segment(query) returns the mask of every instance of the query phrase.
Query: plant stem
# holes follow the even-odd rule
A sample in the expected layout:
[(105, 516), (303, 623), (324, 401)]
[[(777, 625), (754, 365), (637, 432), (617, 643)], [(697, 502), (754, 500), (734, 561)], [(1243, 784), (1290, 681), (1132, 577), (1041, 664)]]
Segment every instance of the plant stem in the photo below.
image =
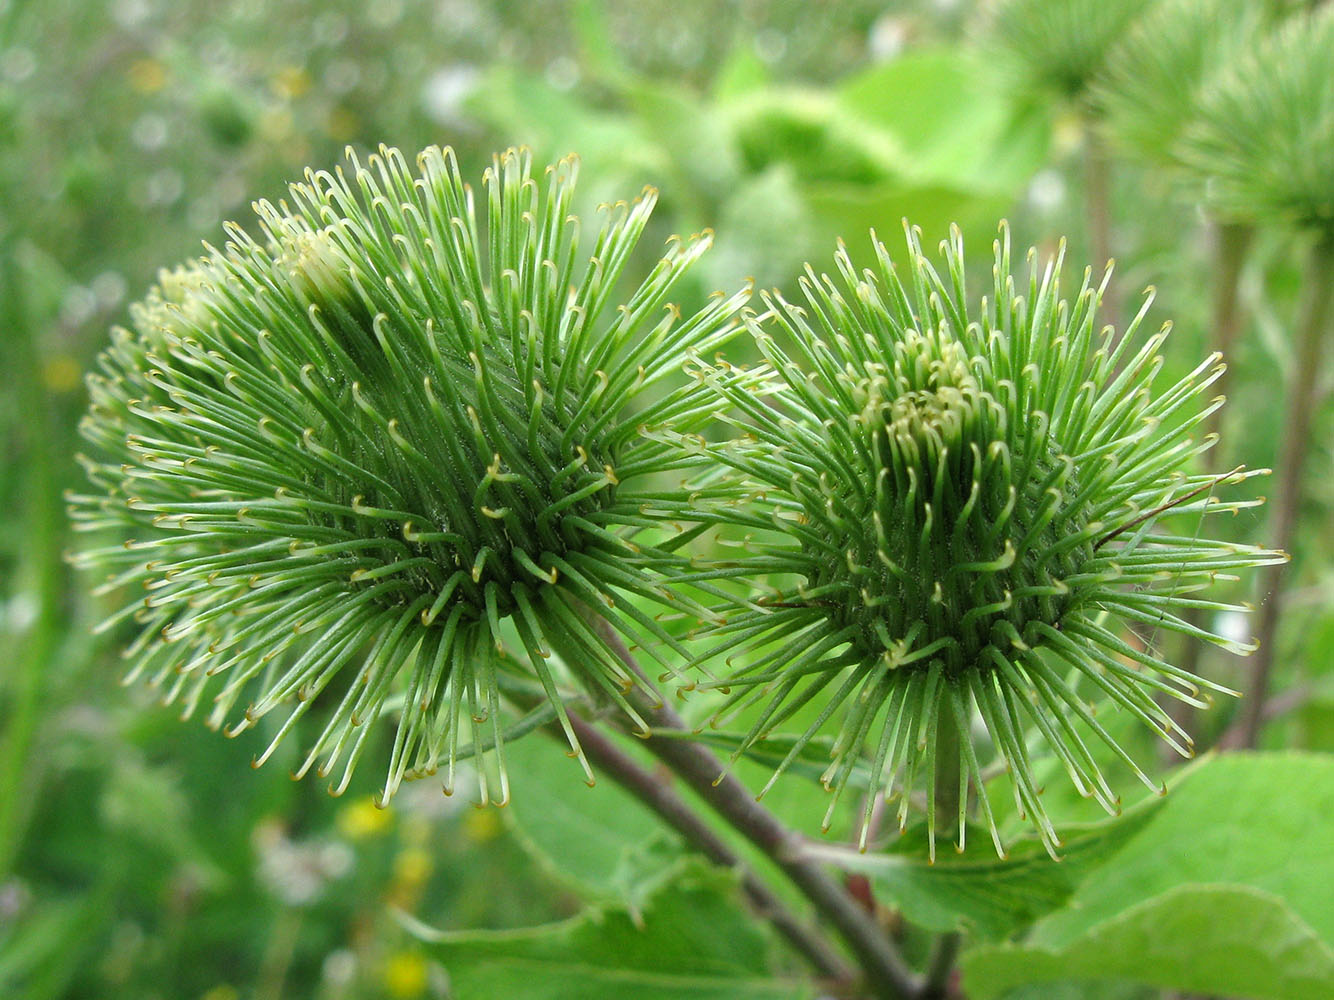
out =
[(60, 558), (62, 539), (59, 487), (53, 464), (62, 453), (53, 428), (54, 418), (43, 387), (40, 350), (30, 321), (12, 241), (0, 246), (0, 301), (4, 301), (9, 351), (4, 370), (13, 373), (19, 402), (23, 476), (23, 557), (11, 598), (29, 597), (35, 614), (24, 632), (20, 630), (3, 686), (8, 718), (0, 749), (0, 856), (0, 877), (7, 875), (20, 846), (43, 772), (32, 752), (42, 710), (42, 678), (48, 670), (60, 643), (64, 580)]
[(963, 737), (958, 731), (956, 720), (947, 699), (942, 698), (937, 708), (934, 781), (933, 786), (933, 822), (937, 837), (945, 836), (957, 838), (962, 790), (960, 786), (961, 769), (960, 752), (960, 741)]
[[(1286, 415), (1277, 472), (1271, 544), (1282, 551), (1292, 552), (1302, 494), (1301, 487), (1311, 427), (1316, 407), (1319, 365), (1334, 293), (1334, 231), (1322, 234), (1310, 251), (1303, 286), (1303, 294), (1296, 332), (1297, 346), (1292, 383), (1288, 386)], [(1262, 578), (1263, 603), (1257, 638), (1260, 646), (1252, 658), (1249, 682), (1240, 718), (1224, 739), (1225, 746), (1255, 748), (1264, 719), (1264, 707), (1275, 657), (1286, 564), (1280, 563), (1267, 568)]]
[[(942, 699), (937, 709), (934, 780), (933, 785), (933, 824), (937, 836), (958, 837), (961, 805), (967, 806), (962, 797), (966, 794), (960, 785), (961, 774), (960, 742), (965, 736), (959, 732), (953, 712), (946, 699)], [(958, 932), (947, 932), (938, 936), (933, 945), (920, 995), (925, 1000), (944, 1000), (948, 995), (955, 961), (962, 940)]]
[(920, 995), (923, 1000), (946, 1000), (950, 995), (950, 984), (955, 963), (961, 944), (961, 935), (957, 932), (949, 932), (939, 936), (934, 943), (927, 967), (925, 980)]
[(260, 966), (254, 995), (259, 1000), (281, 1000), (302, 927), (304, 914), (300, 908), (284, 906), (276, 916)]
[[(816, 864), (797, 855), (798, 838), (761, 805), (735, 777), (723, 774), (723, 765), (709, 750), (695, 742), (650, 738), (645, 742), (650, 752), (670, 768), (731, 825), (767, 855), (843, 936), (864, 969), (868, 989), (881, 1000), (904, 1000), (915, 995), (916, 987), (912, 974), (885, 933), (855, 899)], [(640, 707), (657, 728), (684, 728), (667, 708), (654, 712), (647, 703)]]
[[(1210, 339), (1229, 366), (1243, 326), (1239, 292), (1241, 275), (1254, 234), (1254, 228), (1250, 225), (1218, 221), (1213, 224), (1214, 271), (1215, 276), (1211, 317)], [(1179, 666), (1188, 673), (1197, 674), (1205, 643), (1188, 638), (1183, 645)], [(1189, 732), (1194, 712), (1190, 704), (1174, 699), (1168, 699), (1167, 709), (1175, 721)], [(1220, 440), (1225, 409), (1217, 409), (1210, 414), (1203, 430), (1206, 436), (1215, 435)], [(1210, 453), (1215, 468), (1228, 468), (1225, 454), (1217, 443)], [(1213, 385), (1218, 395), (1225, 396), (1228, 388), (1229, 372), (1225, 370)], [(1205, 616), (1198, 609), (1191, 609), (1185, 618), (1191, 625), (1200, 626)], [(1175, 758), (1176, 752), (1163, 743), (1165, 757)]]
[[(1097, 118), (1091, 110), (1085, 108), (1082, 113), (1083, 139), (1085, 214), (1090, 258), (1096, 275), (1098, 268), (1106, 267), (1111, 261), (1110, 159), (1098, 130)], [(1107, 288), (1102, 300), (1104, 322), (1119, 326), (1121, 316), (1121, 297), (1118, 290), (1119, 283), (1114, 277)]]
[[(712, 752), (697, 741), (649, 737), (644, 741), (646, 749), (696, 793), (731, 826), (764, 853), (839, 932), (858, 959), (864, 973), (866, 988), (880, 1000), (914, 1000), (920, 994), (917, 980), (886, 933), (854, 898), (816, 863), (799, 855), (800, 838), (757, 802), (753, 794), (730, 773)], [(681, 717), (664, 702), (657, 702), (636, 687), (627, 697), (651, 728), (689, 731)], [(598, 627), (608, 644), (629, 668), (643, 677), (642, 669), (616, 633), (599, 620)]]
[[(694, 810), (663, 781), (644, 769), (592, 724), (572, 713), (569, 720), (577, 738), (591, 764), (651, 810), (715, 865), (740, 872), (741, 888), (756, 911), (774, 927), (822, 976), (844, 983), (854, 980), (857, 974), (817, 931), (798, 919)], [(564, 735), (557, 730), (552, 734), (563, 741)]]
[[(1241, 332), (1243, 315), (1240, 305), (1240, 284), (1242, 272), (1254, 235), (1254, 229), (1251, 225), (1219, 221), (1214, 224), (1215, 238), (1215, 267), (1216, 279), (1213, 290), (1211, 339), (1226, 362), (1230, 362)], [(1205, 435), (1221, 433), (1223, 412), (1220, 408), (1211, 414), (1205, 426)], [(1217, 395), (1226, 395), (1230, 374), (1226, 370), (1213, 385)], [(1226, 464), (1219, 460), (1220, 466), (1226, 468)]]

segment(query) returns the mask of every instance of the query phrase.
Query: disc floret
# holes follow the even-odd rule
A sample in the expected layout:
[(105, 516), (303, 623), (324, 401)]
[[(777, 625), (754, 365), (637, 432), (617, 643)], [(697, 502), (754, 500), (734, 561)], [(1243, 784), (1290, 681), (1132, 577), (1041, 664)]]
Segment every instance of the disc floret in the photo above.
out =
[[(905, 824), (910, 793), (924, 781), (930, 794), (942, 726), (957, 731), (961, 748), (960, 847), (969, 782), (1002, 853), (970, 731), (976, 711), (1012, 778), (1016, 801), (1053, 852), (1059, 841), (1040, 799), (1026, 730), (1035, 729), (1081, 791), (1114, 812), (1119, 806), (1088, 741), (1099, 740), (1156, 789), (1095, 716), (1095, 699), (1132, 712), (1185, 755), (1191, 740), (1152, 698), (1158, 692), (1198, 705), (1215, 683), (1190, 675), (1121, 636), (1117, 621), (1186, 633), (1243, 653), (1248, 648), (1191, 625), (1180, 616), (1184, 608), (1229, 609), (1195, 595), (1221, 574), (1278, 559), (1276, 553), (1168, 531), (1165, 518), (1234, 510), (1247, 504), (1215, 500), (1213, 489), (1248, 477), (1241, 469), (1220, 477), (1192, 470), (1212, 442), (1191, 434), (1220, 401), (1204, 396), (1221, 369), (1213, 356), (1180, 381), (1155, 394), (1166, 327), (1136, 347), (1143, 309), (1123, 337), (1094, 328), (1100, 290), (1086, 281), (1072, 302), (1061, 299), (1059, 258), (1039, 269), (1034, 258), (1025, 295), (1012, 279), (1007, 232), (996, 246), (994, 293), (969, 315), (959, 234), (944, 246), (944, 279), (909, 233), (905, 281), (877, 242), (877, 269), (858, 273), (844, 249), (837, 254), (839, 281), (807, 270), (802, 306), (772, 295), (767, 316), (749, 324), (770, 368), (739, 375), (713, 368), (703, 378), (744, 415), (744, 437), (713, 449), (717, 459), (735, 470), (750, 502), (717, 509), (716, 520), (779, 530), (732, 567), (786, 575), (796, 584), (769, 600), (734, 609), (713, 635), (736, 668), (717, 684), (730, 690), (723, 713), (759, 707), (742, 749), (769, 735), (808, 703), (825, 706), (774, 774), (776, 779), (840, 708), (844, 711), (825, 780), (838, 798), (858, 763), (869, 764), (872, 786), (903, 794), (898, 819)], [(861, 834), (865, 846), (873, 796), (868, 796)]]

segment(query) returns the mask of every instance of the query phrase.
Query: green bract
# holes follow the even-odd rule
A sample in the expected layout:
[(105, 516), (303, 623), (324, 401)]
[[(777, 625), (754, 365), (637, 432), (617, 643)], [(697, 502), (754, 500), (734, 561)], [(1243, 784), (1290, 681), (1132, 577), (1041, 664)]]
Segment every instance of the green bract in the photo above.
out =
[[(1089, 741), (1099, 740), (1155, 787), (1097, 719), (1092, 699), (1105, 699), (1141, 718), (1184, 755), (1192, 744), (1152, 695), (1160, 693), (1200, 706), (1202, 689), (1226, 690), (1172, 666), (1148, 646), (1122, 638), (1122, 626), (1180, 632), (1244, 653), (1245, 647), (1185, 622), (1185, 609), (1232, 610), (1197, 594), (1217, 576), (1282, 558), (1274, 553), (1201, 535), (1201, 515), (1248, 505), (1215, 501), (1213, 487), (1247, 478), (1240, 470), (1221, 477), (1193, 471), (1193, 461), (1213, 443), (1191, 435), (1221, 400), (1204, 395), (1221, 368), (1211, 356), (1181, 381), (1153, 392), (1167, 327), (1137, 345), (1142, 312), (1121, 338), (1094, 326), (1100, 291), (1086, 281), (1072, 303), (1061, 298), (1059, 258), (1040, 269), (1034, 259), (1026, 289), (1012, 279), (1008, 235), (997, 243), (992, 296), (970, 314), (965, 290), (962, 243), (957, 234), (945, 248), (942, 279), (911, 234), (902, 275), (878, 242), (876, 271), (857, 272), (844, 249), (837, 254), (838, 280), (807, 273), (800, 307), (776, 295), (750, 329), (770, 367), (744, 373), (708, 366), (700, 374), (736, 414), (744, 437), (705, 448), (750, 491), (745, 502), (712, 505), (711, 518), (756, 532), (747, 553), (727, 564), (728, 573), (793, 581), (777, 595), (736, 605), (710, 633), (710, 655), (727, 654), (732, 673), (707, 685), (729, 690), (721, 715), (755, 705), (760, 711), (744, 742), (751, 747), (808, 704), (820, 710), (773, 777), (780, 775), (839, 708), (843, 716), (825, 780), (838, 797), (858, 763), (869, 763), (871, 786), (903, 793), (899, 823), (906, 822), (909, 793), (924, 782), (933, 846), (936, 756), (943, 740), (960, 744), (960, 832), (970, 782), (1002, 853), (970, 729), (975, 710), (1013, 779), (1014, 795), (1051, 851), (1058, 843), (1030, 765), (1040, 746), (1059, 758), (1082, 794), (1118, 809)], [(874, 796), (868, 796), (862, 829), (864, 847)], [(1170, 509), (1181, 534), (1161, 523)], [(1042, 737), (1030, 750), (1028, 730)]]
[[(413, 172), (398, 151), (384, 148), (363, 167), (353, 156), (350, 175), (311, 172), (291, 189), (291, 206), (258, 203), (261, 241), (232, 226), (226, 247), (164, 278), (103, 357), (83, 431), (97, 451), (86, 463), (96, 491), (72, 499), (81, 528), (133, 539), (82, 553), (81, 563), (112, 569), (108, 592), (140, 591), (107, 625), (130, 619), (141, 629), (126, 655), (188, 713), (207, 701), (214, 726), (240, 714), (235, 733), (282, 705), (294, 706), (261, 763), (303, 714), (320, 702), (327, 720), (296, 773), (346, 760), (341, 790), (387, 703), (399, 713), (385, 797), (408, 775), (446, 765), (451, 789), (461, 737), (472, 735), (474, 752), (501, 740), (498, 687), (513, 675), (543, 689), (578, 754), (548, 657), (554, 649), (582, 685), (636, 717), (625, 693), (639, 683), (586, 620), (588, 606), (646, 650), (681, 648), (673, 636), (620, 590), (675, 612), (698, 610), (660, 585), (683, 569), (681, 557), (628, 538), (655, 520), (641, 506), (670, 517), (687, 504), (653, 494), (656, 475), (690, 467), (694, 459), (644, 435), (652, 425), (693, 426), (709, 416), (713, 398), (679, 373), (688, 350), (705, 350), (730, 336), (745, 295), (719, 297), (684, 322), (667, 298), (709, 239), (675, 242), (644, 283), (618, 295), (623, 272), (653, 208), (655, 193), (609, 208), (588, 252), (570, 208), (577, 164), (567, 160), (534, 178), (528, 155), (506, 152), (486, 174), (481, 222), (451, 152), (428, 148)], [(505, 657), (507, 636), (528, 654), (520, 664)], [(502, 758), (499, 798), (508, 795)]]
[(1202, 95), (1197, 122), (1186, 134), (1182, 158), (1206, 180), (1205, 199), (1223, 216), (1241, 221), (1281, 221), (1328, 232), (1334, 231), (1334, 75), (1330, 67), (1330, 54), (1334, 49), (1334, 8), (1324, 6), (1313, 12), (1298, 14), (1223, 74)]

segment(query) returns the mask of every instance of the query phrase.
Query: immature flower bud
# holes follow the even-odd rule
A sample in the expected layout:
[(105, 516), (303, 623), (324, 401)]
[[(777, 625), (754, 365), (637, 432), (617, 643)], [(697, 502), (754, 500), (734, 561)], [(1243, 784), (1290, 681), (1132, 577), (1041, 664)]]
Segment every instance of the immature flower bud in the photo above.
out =
[(1325, 5), (1313, 11), (1294, 14), (1287, 23), (1239, 57), (1203, 91), (1194, 124), (1187, 130), (1181, 157), (1205, 180), (1205, 199), (1222, 217), (1249, 222), (1282, 221), (1328, 234), (1334, 232), (1334, 79), (1329, 58), (1334, 48), (1334, 8)]
[(1111, 49), (1095, 92), (1096, 103), (1105, 111), (1110, 132), (1123, 148), (1153, 163), (1178, 167), (1182, 132), (1198, 113), (1201, 96), (1217, 76), (1256, 43), (1268, 12), (1265, 4), (1237, 3), (1232, 0), (1161, 0), (1136, 20)]
[[(780, 531), (726, 567), (729, 572), (790, 575), (796, 590), (736, 608), (711, 634), (737, 669), (711, 685), (731, 690), (724, 711), (763, 705), (744, 743), (751, 746), (808, 704), (824, 705), (774, 775), (781, 774), (840, 707), (845, 711), (825, 780), (838, 799), (866, 747), (872, 786), (904, 794), (898, 818), (906, 823), (909, 793), (923, 780), (934, 804), (936, 753), (957, 732), (961, 753), (959, 808), (960, 847), (970, 781), (1002, 854), (971, 734), (975, 709), (1012, 777), (1016, 801), (1053, 852), (1059, 840), (1039, 797), (1026, 730), (1034, 727), (1082, 792), (1114, 811), (1119, 805), (1085, 739), (1098, 738), (1155, 788), (1096, 718), (1090, 698), (1105, 698), (1141, 718), (1184, 755), (1191, 741), (1151, 696), (1155, 690), (1198, 706), (1202, 688), (1224, 689), (1164, 662), (1153, 649), (1122, 639), (1116, 620), (1195, 636), (1238, 651), (1245, 649), (1183, 620), (1182, 609), (1229, 610), (1195, 594), (1218, 575), (1282, 558), (1275, 553), (1194, 535), (1200, 515), (1247, 505), (1214, 501), (1213, 487), (1247, 478), (1240, 470), (1220, 477), (1190, 471), (1193, 460), (1213, 443), (1190, 435), (1222, 400), (1201, 401), (1220, 369), (1212, 356), (1177, 384), (1153, 395), (1166, 328), (1134, 348), (1143, 310), (1122, 338), (1094, 328), (1099, 292), (1086, 283), (1072, 304), (1060, 298), (1060, 259), (1033, 273), (1026, 296), (1015, 291), (1007, 233), (996, 249), (994, 296), (970, 317), (965, 294), (962, 245), (957, 234), (945, 248), (945, 280), (929, 265), (912, 233), (904, 281), (877, 242), (878, 270), (858, 273), (842, 249), (836, 259), (842, 282), (808, 272), (803, 307), (772, 297), (771, 320), (753, 319), (750, 327), (771, 368), (742, 373), (708, 369), (701, 376), (744, 416), (745, 437), (711, 449), (750, 492), (748, 501), (714, 507), (715, 521)], [(1179, 535), (1160, 525), (1168, 512), (1197, 515)], [(787, 354), (769, 330), (777, 325), (794, 354)], [(873, 797), (869, 795), (861, 833), (864, 847)], [(927, 818), (934, 851), (935, 815)]]
[[(630, 536), (689, 512), (688, 503), (659, 499), (653, 476), (690, 468), (697, 460), (646, 435), (659, 422), (689, 428), (708, 418), (712, 400), (704, 388), (678, 376), (689, 350), (707, 350), (731, 336), (745, 294), (717, 298), (685, 322), (667, 297), (709, 238), (674, 243), (644, 283), (619, 300), (613, 297), (655, 201), (654, 192), (612, 207), (586, 258), (571, 209), (576, 163), (567, 160), (534, 179), (527, 154), (507, 152), (486, 172), (484, 230), (450, 151), (427, 149), (414, 174), (397, 151), (385, 148), (364, 167), (353, 157), (351, 177), (311, 172), (291, 189), (292, 206), (256, 205), (265, 241), (229, 226), (230, 243), (181, 271), (168, 273), (102, 359), (84, 429), (97, 454), (85, 464), (98, 491), (72, 498), (79, 527), (133, 539), (81, 554), (79, 562), (114, 569), (107, 591), (138, 585), (148, 592), (106, 623), (131, 619), (142, 628), (126, 654), (188, 714), (208, 699), (214, 726), (244, 710), (234, 734), (281, 705), (295, 706), (261, 761), (316, 701), (332, 708), (297, 775), (345, 760), (342, 790), (378, 715), (400, 697), (385, 797), (405, 778), (446, 764), (451, 789), (462, 735), (478, 753), (503, 741), (498, 707), (502, 685), (520, 684), (526, 700), (544, 697), (582, 760), (557, 686), (566, 676), (638, 719), (625, 695), (644, 680), (630, 673), (586, 619), (589, 607), (633, 641), (667, 659), (681, 644), (642, 604), (615, 598), (620, 590), (676, 613), (701, 610), (662, 585), (691, 568), (680, 555)], [(505, 658), (506, 642), (523, 647), (522, 663)], [(508, 796), (502, 757), (499, 797)]]
[(1083, 98), (1104, 66), (1111, 48), (1153, 0), (1015, 0), (1000, 0), (982, 20), (982, 42), (1000, 53), (1022, 83), (1036, 89), (1059, 93), (1071, 99)]

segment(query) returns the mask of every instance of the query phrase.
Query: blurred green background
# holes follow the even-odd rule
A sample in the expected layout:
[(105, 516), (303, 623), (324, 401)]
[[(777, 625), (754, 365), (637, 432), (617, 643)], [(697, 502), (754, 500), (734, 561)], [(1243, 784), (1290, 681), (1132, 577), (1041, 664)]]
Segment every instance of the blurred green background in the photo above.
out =
[[(332, 166), (352, 147), (452, 145), (475, 178), (498, 148), (526, 143), (540, 160), (581, 153), (585, 208), (656, 185), (663, 191), (646, 254), (673, 233), (713, 229), (718, 237), (690, 292), (697, 297), (744, 280), (790, 287), (805, 261), (824, 268), (840, 235), (865, 260), (871, 228), (894, 250), (906, 215), (934, 242), (959, 222), (984, 276), (998, 219), (1009, 218), (1016, 246), (1054, 251), (1064, 235), (1071, 264), (1094, 263), (1101, 241), (1086, 207), (1088, 106), (1080, 98), (1026, 79), (989, 48), (985, 11), (970, 0), (604, 2), (435, 0), (0, 2), (0, 773), (0, 995), (19, 998), (411, 998), (443, 995), (443, 974), (391, 915), (398, 908), (442, 928), (521, 926), (577, 912), (580, 895), (542, 859), (509, 811), (477, 810), (423, 781), (382, 812), (370, 803), (377, 769), (367, 766), (344, 798), (329, 799), (321, 781), (287, 782), (282, 759), (254, 774), (245, 765), (266, 741), (261, 732), (231, 742), (154, 705), (152, 691), (122, 687), (115, 638), (90, 634), (102, 610), (61, 559), (71, 543), (61, 493), (80, 484), (76, 425), (85, 405), (81, 375), (158, 270), (221, 240), (224, 219), (248, 223), (250, 198), (277, 198), (306, 165)], [(1184, 373), (1212, 348), (1210, 228), (1158, 169), (1108, 157), (1109, 250), (1119, 259), (1108, 320), (1128, 319), (1148, 283), (1160, 289), (1150, 322), (1175, 321), (1168, 367)], [(1334, 750), (1334, 608), (1329, 600), (1330, 439), (1324, 418), (1313, 436), (1308, 490), (1265, 745)], [(1233, 354), (1224, 464), (1272, 465), (1298, 278), (1296, 238), (1262, 231), (1241, 277), (1244, 334)], [(1266, 514), (1246, 511), (1232, 527), (1239, 539), (1262, 540)], [(1227, 704), (1199, 724), (1216, 735), (1236, 708)], [(1220, 659), (1201, 668), (1237, 682), (1241, 666)]]

